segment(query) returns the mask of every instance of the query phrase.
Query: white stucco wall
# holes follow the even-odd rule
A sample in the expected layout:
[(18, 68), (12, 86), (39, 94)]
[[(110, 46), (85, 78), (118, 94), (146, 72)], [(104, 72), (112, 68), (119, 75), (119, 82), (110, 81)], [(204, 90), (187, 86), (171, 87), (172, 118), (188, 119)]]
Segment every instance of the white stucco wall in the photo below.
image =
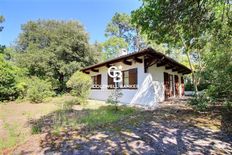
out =
[[(174, 75), (177, 75), (178, 77), (179, 84), (178, 89), (180, 95), (181, 93), (181, 76), (183, 76), (182, 74), (177, 72), (173, 72), (171, 69), (167, 70), (166, 70), (164, 66), (160, 67), (157, 67), (156, 65), (152, 65), (154, 66), (149, 67), (148, 72), (151, 73), (153, 81), (153, 85), (154, 85), (156, 91), (155, 92), (155, 98), (157, 98), (157, 101), (160, 102), (164, 101), (165, 100), (164, 87), (164, 72), (168, 73), (169, 74), (173, 75), (173, 84), (175, 87), (175, 82)], [(174, 90), (174, 97), (176, 97), (177, 96)]]
[[(137, 68), (137, 71), (138, 89), (122, 89), (123, 96), (120, 98), (120, 102), (123, 103), (127, 104), (149, 106), (153, 106), (159, 103), (160, 102), (164, 101), (165, 97), (164, 96), (164, 80), (163, 73), (166, 72), (174, 75), (178, 75), (179, 77), (179, 84), (181, 75), (176, 72), (172, 72), (171, 70), (165, 70), (165, 67), (156, 67), (156, 65), (149, 67), (148, 72), (149, 73), (144, 73), (144, 64), (133, 61), (133, 65), (126, 65), (120, 62), (121, 63), (116, 63), (113, 65), (117, 66), (121, 65), (123, 67), (122, 70), (126, 70), (134, 68)], [(106, 101), (108, 97), (111, 93), (112, 89), (108, 89), (105, 87), (106, 88), (98, 89), (92, 89), (89, 98), (91, 99), (102, 100)], [(101, 74), (101, 84), (103, 85), (107, 85), (108, 81), (107, 82), (108, 78), (107, 72), (108, 68), (106, 66), (98, 68), (99, 72), (98, 73), (90, 71), (90, 76)], [(179, 90), (181, 93), (181, 88), (179, 85)]]

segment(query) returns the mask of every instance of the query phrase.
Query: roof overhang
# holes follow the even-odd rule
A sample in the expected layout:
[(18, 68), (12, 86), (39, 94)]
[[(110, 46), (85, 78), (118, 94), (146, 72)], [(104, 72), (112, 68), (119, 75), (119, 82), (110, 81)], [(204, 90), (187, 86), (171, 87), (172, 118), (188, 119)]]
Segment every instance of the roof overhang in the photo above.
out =
[(131, 65), (132, 64), (130, 60), (133, 60), (139, 63), (142, 63), (143, 60), (138, 57), (144, 56), (148, 58), (153, 61), (153, 64), (157, 64), (157, 67), (165, 66), (166, 69), (170, 69), (174, 72), (177, 71), (178, 73), (187, 74), (191, 73), (192, 71), (187, 67), (178, 62), (171, 58), (167, 56), (162, 53), (158, 52), (151, 48), (148, 48), (138, 52), (135, 52), (122, 56), (109, 60), (108, 60), (104, 62), (89, 66), (85, 68), (81, 69), (81, 71), (88, 73), (91, 71), (97, 72), (99, 67), (103, 67), (104, 66), (109, 67), (115, 63), (120, 62), (122, 62), (127, 65)]

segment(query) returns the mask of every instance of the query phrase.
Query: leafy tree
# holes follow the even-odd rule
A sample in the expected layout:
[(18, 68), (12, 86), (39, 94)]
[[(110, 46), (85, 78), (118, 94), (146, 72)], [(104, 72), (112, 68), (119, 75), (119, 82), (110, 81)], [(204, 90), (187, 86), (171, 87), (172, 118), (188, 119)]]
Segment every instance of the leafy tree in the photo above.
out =
[(105, 31), (105, 35), (108, 37), (112, 37), (123, 38), (124, 40), (128, 45), (130, 50), (137, 51), (141, 50), (145, 45), (143, 41), (141, 34), (140, 36), (140, 32), (131, 22), (131, 16), (124, 13), (115, 13), (111, 20), (108, 24)]
[(19, 36), (16, 48), (17, 48), (18, 55), (16, 57), (16, 61), (20, 67), (24, 67), (28, 69), (31, 76), (37, 76), (43, 78), (48, 78), (52, 82), (54, 87), (59, 91), (64, 91), (66, 82), (73, 73), (77, 70), (83, 67), (93, 64), (97, 62), (99, 58), (99, 54), (93, 47), (89, 45), (88, 39), (88, 35), (81, 24), (77, 21), (67, 21), (45, 20), (38, 20), (36, 21), (30, 21), (22, 26), (22, 32)]
[(94, 62), (101, 62), (103, 58), (102, 56), (103, 48), (102, 44), (96, 41), (93, 45), (90, 46), (91, 49), (89, 49), (93, 52), (91, 52), (92, 54), (93, 59), (94, 57)]
[(188, 1), (183, 0), (177, 1), (153, 0), (143, 0), (143, 4), (139, 9), (132, 12), (133, 22), (140, 26), (143, 32), (147, 34), (150, 39), (154, 40), (158, 43), (168, 43), (168, 45), (178, 48), (182, 48), (188, 59), (189, 65), (193, 72), (192, 77), (195, 87), (196, 92), (197, 88), (194, 71), (195, 71), (191, 61), (190, 55), (193, 50), (198, 49), (203, 47), (196, 46), (200, 37), (205, 35), (214, 25), (215, 19), (215, 13), (212, 12), (217, 10), (216, 5), (221, 5), (216, 0), (212, 2), (208, 0)]
[(128, 45), (124, 40), (124, 39), (117, 37), (112, 37), (110, 38), (106, 41), (103, 43), (102, 42), (103, 50), (103, 56), (102, 54), (103, 60), (106, 60), (114, 58), (118, 56), (121, 49), (122, 51), (123, 47), (125, 50), (128, 46)]
[[(23, 85), (21, 81), (20, 80), (23, 75), (24, 77), (24, 70), (17, 67), (11, 63), (7, 61), (6, 62), (7, 54), (9, 52), (5, 52), (8, 50), (5, 47), (5, 46), (0, 45), (0, 101), (9, 100), (11, 100), (15, 99), (19, 96), (20, 96), (23, 90)], [(2, 16), (0, 16), (0, 24), (4, 22), (4, 17)], [(0, 25), (0, 33), (3, 29), (3, 26)]]
[[(3, 53), (5, 46), (0, 45), (0, 53)], [(0, 16), (0, 24), (4, 22), (5, 20), (3, 16)], [(3, 26), (0, 25), (0, 33), (3, 29)]]
[(90, 76), (86, 74), (79, 71), (78, 71), (74, 73), (70, 78), (67, 83), (67, 87), (72, 89), (71, 90), (72, 95), (76, 96), (84, 100), (86, 100), (90, 92), (90, 90), (92, 85), (92, 81)]
[(223, 99), (223, 101), (230, 101), (232, 105), (232, 51), (232, 46), (228, 46), (228, 45), (232, 45), (232, 35), (231, 26), (229, 25), (224, 25), (224, 26), (221, 30), (221, 34), (217, 37), (213, 37), (211, 42), (207, 44), (205, 52), (203, 53), (204, 67), (204, 71), (200, 72), (203, 79), (209, 86), (207, 92), (207, 96), (208, 94), (210, 98), (214, 100)]
[(23, 90), (23, 84), (21, 81), (22, 76), (23, 78), (24, 73), (25, 72), (21, 69), (13, 65), (5, 60), (3, 54), (0, 54), (0, 101), (7, 100), (11, 100), (15, 99), (19, 96), (20, 96)]
[[(3, 16), (0, 16), (0, 24), (4, 22), (5, 20)], [(3, 26), (0, 26), (0, 33), (3, 29)]]

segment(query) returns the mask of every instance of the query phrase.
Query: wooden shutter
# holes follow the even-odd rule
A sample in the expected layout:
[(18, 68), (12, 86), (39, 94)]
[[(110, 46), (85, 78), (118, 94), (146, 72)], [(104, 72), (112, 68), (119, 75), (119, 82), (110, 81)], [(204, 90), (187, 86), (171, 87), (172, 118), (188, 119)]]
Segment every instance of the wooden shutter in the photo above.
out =
[(165, 72), (164, 73), (164, 79), (165, 93), (165, 98), (168, 99), (166, 98), (170, 97), (170, 85), (169, 80), (170, 82), (169, 78), (169, 74)]
[(97, 85), (99, 85), (100, 87), (101, 83), (101, 74), (100, 74), (98, 75), (97, 76)]
[(129, 72), (129, 85), (137, 85), (137, 68), (133, 69), (130, 69)]
[(114, 83), (113, 78), (111, 78), (107, 73), (108, 77), (108, 88), (113, 88), (114, 87)]
[(175, 92), (176, 96), (179, 96), (179, 78), (176, 74), (175, 76)]

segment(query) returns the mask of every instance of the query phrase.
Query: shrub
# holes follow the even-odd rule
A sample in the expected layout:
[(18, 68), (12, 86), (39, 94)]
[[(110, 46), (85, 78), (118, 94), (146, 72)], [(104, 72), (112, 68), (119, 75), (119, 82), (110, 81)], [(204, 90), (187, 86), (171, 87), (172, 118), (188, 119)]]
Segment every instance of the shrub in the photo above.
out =
[(54, 95), (54, 92), (53, 92), (51, 83), (45, 80), (40, 79), (37, 77), (33, 77), (30, 79), (28, 79), (27, 86), (26, 97), (31, 101), (37, 103), (42, 102), (45, 98), (50, 97)]
[(71, 90), (71, 94), (74, 96), (77, 96), (82, 99), (87, 99), (88, 95), (89, 95), (92, 83), (92, 81), (89, 75), (86, 74), (78, 71), (74, 73), (71, 77), (66, 84), (68, 88), (72, 89)]
[(4, 60), (3, 56), (1, 54), (0, 57), (0, 101), (8, 100), (12, 100), (16, 99), (20, 95), (23, 90), (23, 85), (20, 81), (21, 76), (23, 76), (24, 72), (24, 70), (19, 68)]
[(67, 110), (72, 108), (74, 104), (75, 105), (80, 105), (85, 103), (86, 101), (82, 98), (76, 97), (76, 98), (69, 100), (63, 102), (62, 105), (62, 109), (66, 109)]
[(108, 98), (106, 102), (110, 104), (113, 104), (115, 107), (115, 111), (119, 110), (118, 109), (119, 98), (121, 98), (123, 94), (122, 95), (121, 89), (117, 89), (117, 88), (113, 90)]
[(199, 94), (195, 96), (195, 97), (190, 100), (190, 103), (193, 107), (194, 108), (199, 111), (203, 111), (204, 110), (209, 106), (210, 102), (210, 100), (204, 92), (203, 94)]

